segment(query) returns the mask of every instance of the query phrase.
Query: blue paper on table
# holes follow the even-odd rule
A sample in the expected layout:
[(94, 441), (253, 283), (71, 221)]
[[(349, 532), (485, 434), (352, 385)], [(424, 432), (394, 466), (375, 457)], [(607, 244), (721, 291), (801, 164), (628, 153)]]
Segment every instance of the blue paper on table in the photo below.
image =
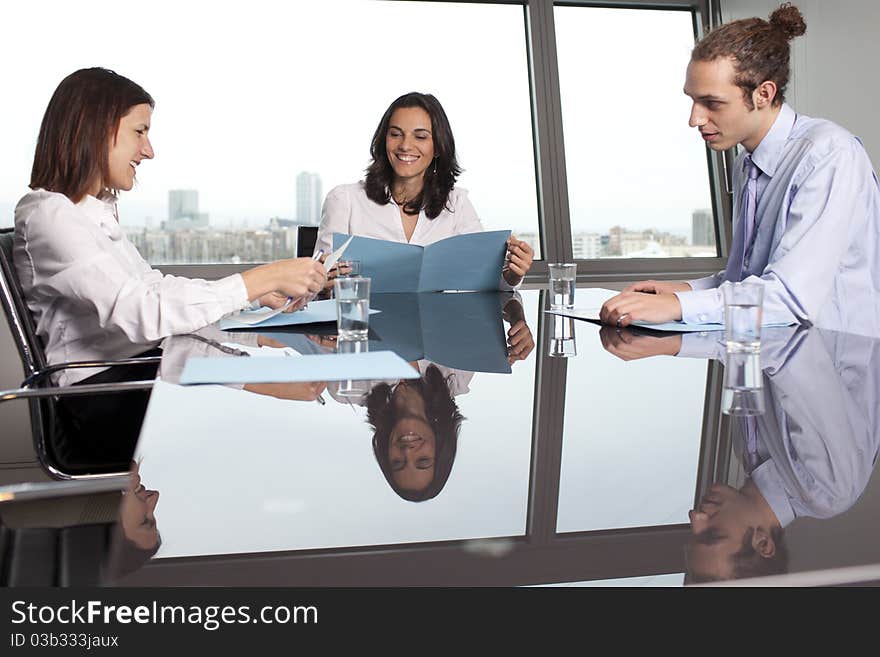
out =
[[(464, 290), (475, 291), (499, 289), (506, 250), (506, 243), (511, 231), (490, 231), (453, 236), (425, 246), (355, 236), (346, 250), (345, 258), (361, 261), (362, 276), (371, 278), (371, 293), (427, 292), (449, 290)], [(334, 233), (334, 248), (338, 248), (350, 235)]]
[[(721, 323), (688, 324), (678, 321), (659, 323), (650, 323), (642, 321), (633, 321), (632, 325), (641, 327), (653, 330), (669, 332), (699, 332), (722, 331), (725, 325)], [(766, 323), (761, 326), (765, 327), (777, 327), (790, 326), (794, 322), (786, 323)]]
[[(328, 322), (336, 322), (337, 318), (336, 303), (334, 299), (310, 302), (306, 308), (290, 313), (280, 313), (258, 323), (250, 323), (236, 321), (237, 314), (220, 320), (219, 327), (223, 330), (237, 330), (295, 325)], [(370, 309), (370, 315), (381, 311)], [(242, 312), (243, 316), (247, 314), (247, 310)]]
[(297, 382), (419, 378), (419, 373), (404, 360), (392, 351), (376, 351), (372, 352), (345, 354), (323, 354), (294, 357), (242, 357), (192, 358), (187, 361), (180, 379), (180, 384), (274, 383)]

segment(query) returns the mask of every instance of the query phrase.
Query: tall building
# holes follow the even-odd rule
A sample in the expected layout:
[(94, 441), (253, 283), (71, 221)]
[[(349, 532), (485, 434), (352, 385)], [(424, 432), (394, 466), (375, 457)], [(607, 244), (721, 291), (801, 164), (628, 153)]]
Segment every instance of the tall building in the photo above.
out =
[(693, 210), (692, 217), (692, 244), (702, 246), (715, 246), (715, 237), (713, 217), (711, 210), (705, 209)]
[(169, 190), (168, 197), (168, 219), (173, 220), (184, 218), (195, 218), (198, 213), (199, 202), (198, 201), (198, 190), (179, 190)]
[(296, 178), (296, 220), (298, 224), (316, 225), (320, 222), (322, 202), (322, 185), (320, 176), (316, 173), (302, 172)]
[(208, 213), (199, 213), (198, 190), (169, 190), (168, 203), (169, 208), (167, 221), (163, 222), (162, 226), (165, 231), (172, 232), (202, 228), (207, 228), (209, 224), (209, 218)]

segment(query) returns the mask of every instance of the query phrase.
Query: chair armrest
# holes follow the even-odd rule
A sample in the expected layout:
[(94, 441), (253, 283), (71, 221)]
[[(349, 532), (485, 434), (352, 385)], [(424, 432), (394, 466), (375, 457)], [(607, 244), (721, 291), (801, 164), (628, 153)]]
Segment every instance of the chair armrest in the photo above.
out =
[(118, 365), (130, 365), (156, 363), (161, 362), (161, 356), (150, 356), (146, 357), (142, 357), (100, 361), (79, 361), (63, 363), (48, 366), (28, 376), (21, 384), (21, 388), (28, 388), (39, 382), (48, 376), (62, 370), (69, 369), (76, 369), (100, 367), (110, 367)]
[(23, 387), (15, 389), (0, 391), (0, 403), (17, 399), (28, 399), (48, 397), (61, 397), (124, 392), (138, 390), (149, 390), (154, 386), (155, 380), (144, 380), (68, 386), (41, 388), (36, 389)]

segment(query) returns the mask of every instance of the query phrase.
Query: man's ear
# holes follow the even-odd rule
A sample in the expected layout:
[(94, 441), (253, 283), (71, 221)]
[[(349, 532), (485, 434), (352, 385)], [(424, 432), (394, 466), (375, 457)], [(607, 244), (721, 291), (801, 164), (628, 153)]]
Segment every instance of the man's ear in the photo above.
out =
[(763, 82), (757, 87), (753, 93), (753, 102), (756, 109), (763, 109), (772, 105), (778, 91), (777, 86), (773, 81), (768, 80)]
[(752, 548), (763, 558), (771, 558), (775, 555), (776, 547), (775, 542), (771, 535), (762, 527), (756, 527), (752, 537)]

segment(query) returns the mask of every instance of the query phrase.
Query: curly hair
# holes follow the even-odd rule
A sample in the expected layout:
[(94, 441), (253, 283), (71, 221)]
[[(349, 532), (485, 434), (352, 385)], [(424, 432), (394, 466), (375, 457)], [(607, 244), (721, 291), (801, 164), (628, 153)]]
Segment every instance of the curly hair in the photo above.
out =
[(386, 149), (386, 138), (392, 115), (396, 109), (417, 107), (426, 111), (430, 117), (435, 157), (435, 163), (426, 170), (424, 176), (424, 186), (420, 194), (406, 203), (403, 210), (408, 214), (417, 214), (423, 210), (428, 219), (435, 219), (448, 205), (448, 198), (462, 170), (457, 162), (454, 137), (446, 114), (438, 100), (433, 95), (411, 92), (398, 97), (386, 110), (373, 136), (370, 150), (372, 161), (366, 171), (365, 190), (369, 199), (382, 206), (390, 202), (394, 174)]
[(457, 449), (457, 442), (461, 424), (464, 419), (450, 391), (449, 382), (435, 365), (430, 364), (422, 378), (408, 382), (424, 400), (426, 416), (436, 436), (435, 472), (431, 483), (422, 491), (402, 489), (393, 479), (388, 451), (391, 433), (397, 419), (392, 401), (393, 393), (391, 386), (385, 382), (374, 387), (366, 397), (367, 421), (374, 430), (372, 444), (375, 457), (389, 485), (402, 499), (417, 502), (433, 499), (443, 488), (450, 475)]
[(707, 34), (693, 49), (691, 55), (691, 61), (713, 61), (719, 58), (732, 57), (736, 74), (734, 83), (741, 88), (747, 106), (753, 110), (752, 94), (763, 81), (774, 81), (778, 90), (773, 102), (774, 107), (784, 102), (784, 95), (789, 79), (790, 40), (805, 33), (806, 25), (800, 11), (790, 3), (785, 3), (771, 13), (769, 20), (754, 18), (738, 20), (719, 26)]

